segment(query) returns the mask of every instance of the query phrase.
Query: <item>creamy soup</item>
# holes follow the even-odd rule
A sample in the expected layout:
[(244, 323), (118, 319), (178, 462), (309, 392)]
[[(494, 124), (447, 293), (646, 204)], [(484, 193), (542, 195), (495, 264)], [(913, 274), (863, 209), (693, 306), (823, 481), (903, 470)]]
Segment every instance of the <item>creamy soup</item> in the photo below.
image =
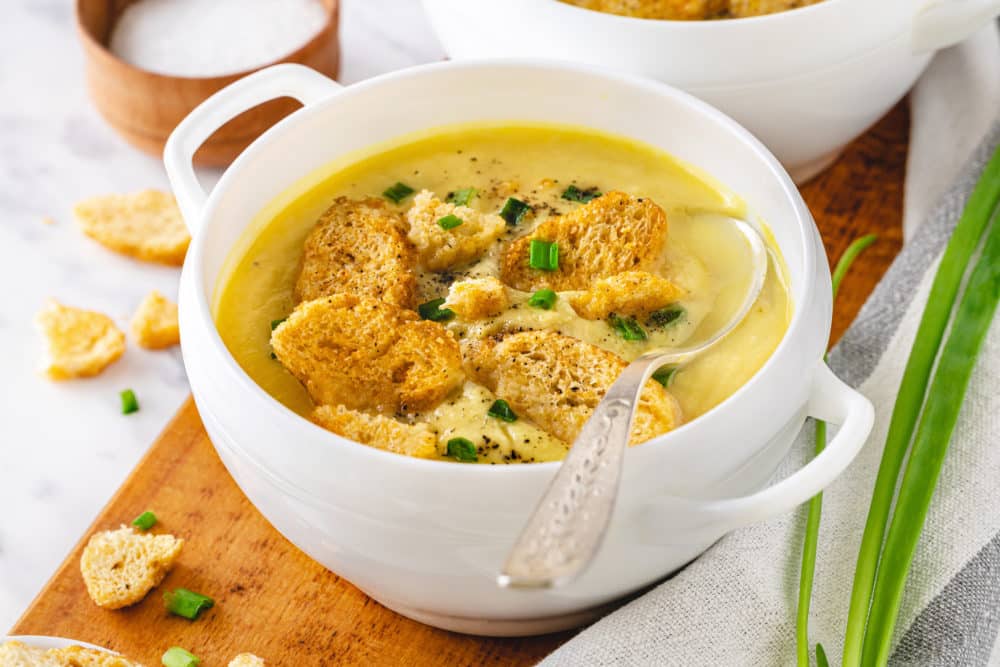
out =
[(601, 12), (636, 18), (664, 20), (704, 20), (745, 18), (781, 12), (816, 4), (823, 0), (560, 0), (565, 3)]
[[(264, 212), (237, 246), (217, 290), (214, 307), (219, 332), (237, 362), (267, 392), (296, 412), (308, 417), (316, 405), (301, 383), (275, 358), (271, 344), (272, 322), (283, 321), (296, 306), (293, 290), (300, 268), (304, 242), (319, 217), (337, 197), (379, 197), (397, 182), (415, 191), (386, 205), (404, 215), (421, 190), (433, 191), (441, 200), (470, 193), (468, 207), (484, 213), (498, 213), (512, 197), (530, 207), (480, 258), (438, 272), (417, 267), (417, 303), (447, 297), (450, 286), (465, 279), (498, 275), (501, 258), (511, 242), (554, 216), (568, 214), (602, 192), (618, 191), (654, 202), (665, 211), (669, 234), (652, 270), (678, 287), (681, 294), (662, 327), (639, 324), (645, 339), (624, 335), (621, 320), (582, 318), (571, 305), (579, 290), (560, 291), (549, 309), (533, 306), (533, 292), (507, 288), (509, 301), (498, 314), (469, 320), (457, 316), (441, 323), (459, 340), (486, 339), (511, 331), (545, 329), (585, 341), (629, 361), (653, 347), (688, 347), (722, 327), (745, 297), (752, 261), (744, 239), (720, 216), (746, 216), (743, 201), (706, 177), (662, 152), (631, 140), (567, 127), (508, 124), (504, 126), (464, 126), (427, 133), (341, 160), (292, 190)], [(726, 339), (686, 366), (661, 379), (678, 403), (684, 422), (699, 417), (737, 390), (765, 363), (785, 333), (791, 310), (779, 251), (770, 241), (771, 261), (763, 291), (748, 317)], [(568, 444), (520, 413), (514, 422), (489, 417), (488, 410), (499, 397), (469, 378), (437, 406), (414, 413), (389, 415), (403, 423), (428, 425), (438, 439), (437, 457), (448, 458), (447, 441), (459, 436), (477, 444), (479, 462), (498, 463), (556, 460), (565, 454)]]

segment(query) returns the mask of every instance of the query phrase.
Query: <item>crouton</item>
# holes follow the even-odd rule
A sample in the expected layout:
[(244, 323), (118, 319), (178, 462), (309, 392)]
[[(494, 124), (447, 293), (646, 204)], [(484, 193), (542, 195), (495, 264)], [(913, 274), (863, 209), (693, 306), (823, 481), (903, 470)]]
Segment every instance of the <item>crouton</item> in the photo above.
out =
[(318, 405), (344, 405), (353, 409), (392, 413), (424, 410), (433, 407), (464, 382), (459, 345), (453, 334), (436, 322), (420, 320), (416, 313), (374, 298), (349, 294), (337, 294), (332, 296), (302, 303), (272, 333), (271, 343), (276, 356), (287, 369), (300, 380)]
[(180, 340), (179, 334), (178, 311), (177, 305), (171, 302), (158, 291), (152, 290), (143, 300), (131, 321), (131, 332), (140, 346), (150, 349), (162, 349), (178, 344)]
[(72, 646), (67, 648), (49, 650), (47, 654), (58, 660), (58, 664), (67, 667), (143, 667), (140, 663), (134, 662), (117, 655), (108, 652), (85, 648), (78, 646)]
[(592, 10), (637, 18), (669, 20), (702, 20), (717, 17), (723, 14), (726, 8), (726, 0), (563, 0), (564, 2)]
[(570, 302), (575, 311), (583, 318), (594, 320), (607, 318), (611, 313), (634, 316), (641, 316), (660, 309), (678, 300), (683, 294), (683, 290), (662, 276), (640, 271), (628, 271), (596, 281), (589, 290), (571, 298)]
[(64, 663), (49, 654), (47, 650), (26, 645), (21, 642), (12, 640), (0, 643), (0, 666), (5, 667), (63, 667)]
[[(568, 443), (572, 442), (606, 392), (627, 365), (623, 359), (612, 353), (572, 337), (547, 331), (528, 331), (505, 336), (499, 339), (470, 342), (465, 348), (467, 369), (470, 375), (511, 405), (518, 414), (523, 414), (544, 430)], [(630, 437), (630, 444), (638, 444), (675, 428), (681, 421), (679, 404), (659, 383), (650, 380), (640, 396), (640, 405)]]
[(770, 14), (815, 4), (821, 0), (729, 0), (729, 15), (739, 18)]
[(169, 534), (154, 535), (137, 533), (132, 527), (123, 525), (119, 530), (98, 532), (91, 537), (83, 552), (80, 563), (81, 570), (88, 594), (97, 605), (110, 609), (117, 609), (141, 601), (149, 591), (161, 582), (178, 557), (184, 541)]
[(505, 287), (500, 281), (491, 277), (462, 280), (452, 284), (445, 302), (442, 307), (452, 309), (460, 319), (467, 321), (483, 319), (497, 315), (506, 309), (511, 303)]
[(46, 307), (36, 316), (36, 325), (47, 340), (47, 356), (45, 371), (49, 378), (56, 380), (95, 376), (121, 357), (125, 350), (125, 335), (109, 317), (100, 313), (61, 305), (50, 300)]
[(108, 195), (92, 198), (76, 204), (73, 213), (79, 227), (87, 235), (110, 249), (137, 259), (178, 266), (182, 264), (190, 241), (190, 237), (173, 195), (155, 190), (148, 190), (128, 195)]
[(265, 667), (265, 661), (261, 658), (255, 655), (248, 653), (238, 654), (229, 664), (228, 667)]
[[(667, 221), (663, 210), (649, 199), (635, 198), (620, 192), (609, 192), (566, 214), (543, 221), (532, 233), (512, 241), (504, 254), (501, 264), (501, 278), (504, 283), (520, 290), (527, 291), (548, 288), (558, 291), (587, 289), (595, 281), (627, 271), (651, 271), (658, 260), (667, 236)], [(549, 271), (530, 268), (528, 263), (530, 242), (534, 239), (558, 243), (558, 269)]]
[(369, 414), (349, 409), (341, 405), (334, 406), (324, 405), (313, 410), (311, 418), (315, 423), (337, 434), (360, 443), (395, 453), (420, 458), (434, 458), (437, 454), (437, 439), (435, 433), (424, 423), (408, 424), (377, 414)]
[[(431, 191), (423, 190), (415, 197), (412, 207), (405, 214), (410, 226), (408, 237), (418, 250), (421, 264), (430, 271), (441, 271), (470, 262), (482, 256), (505, 231), (506, 223), (499, 215), (480, 213), (471, 208), (441, 201)], [(462, 223), (447, 229), (438, 222), (448, 216), (456, 216)]]
[(295, 302), (308, 301), (338, 293), (347, 293), (377, 298), (404, 308), (413, 308), (417, 282), (415, 272), (416, 252), (404, 235), (402, 218), (379, 199), (352, 200), (341, 196), (322, 214), (305, 241), (300, 271), (294, 287)]

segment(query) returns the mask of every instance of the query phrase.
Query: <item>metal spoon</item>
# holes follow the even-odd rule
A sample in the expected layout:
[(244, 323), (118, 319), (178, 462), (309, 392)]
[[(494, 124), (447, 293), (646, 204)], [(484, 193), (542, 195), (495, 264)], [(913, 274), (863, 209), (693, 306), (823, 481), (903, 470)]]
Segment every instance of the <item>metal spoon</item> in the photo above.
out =
[(582, 429), (511, 551), (497, 579), (499, 587), (524, 588), (546, 588), (566, 584), (580, 574), (596, 556), (610, 522), (618, 491), (624, 457), (639, 395), (651, 375), (662, 366), (684, 364), (711, 348), (743, 321), (760, 294), (767, 272), (768, 257), (766, 247), (758, 231), (750, 222), (732, 218), (725, 218), (743, 234), (751, 249), (753, 266), (753, 276), (743, 302), (726, 325), (701, 344), (685, 349), (658, 349), (647, 352), (629, 364), (610, 388)]

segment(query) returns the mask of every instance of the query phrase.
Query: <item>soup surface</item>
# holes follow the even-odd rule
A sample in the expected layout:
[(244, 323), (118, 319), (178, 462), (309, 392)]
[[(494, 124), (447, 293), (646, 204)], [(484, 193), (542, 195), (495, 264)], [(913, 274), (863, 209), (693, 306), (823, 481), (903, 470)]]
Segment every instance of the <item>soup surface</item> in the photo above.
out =
[(560, 0), (563, 2), (596, 11), (637, 18), (668, 20), (702, 20), (749, 17), (770, 14), (815, 4), (822, 0)]
[[(497, 418), (496, 400), (510, 398), (491, 391), (470, 366), (468, 345), (501, 341), (510, 333), (543, 330), (560, 334), (559, 341), (584, 342), (596, 359), (613, 369), (656, 347), (689, 347), (721, 328), (743, 300), (751, 274), (750, 252), (741, 236), (721, 216), (745, 216), (743, 201), (663, 152), (623, 138), (567, 127), (507, 124), (503, 126), (475, 125), (442, 129), (336, 162), (260, 215), (233, 252), (216, 292), (215, 315), (220, 335), (239, 364), (264, 389), (289, 408), (316, 421), (317, 394), (279, 347), (272, 347), (272, 329), (288, 338), (302, 317), (283, 322), (297, 307), (296, 284), (303, 266), (303, 247), (321, 215), (369, 198), (379, 198), (374, 211), (393, 217), (412, 240), (420, 207), (434, 202), (469, 220), (436, 219), (444, 235), (471, 229), (474, 215), (488, 223), (504, 212), (500, 233), (483, 251), (444, 266), (420, 251), (411, 308), (388, 307), (416, 321), (412, 307), (436, 321), (448, 338), (460, 341), (468, 375), (434, 405), (367, 410), (373, 418), (388, 419), (378, 430), (385, 437), (385, 427), (416, 427), (434, 443), (433, 451), (421, 450), (420, 456), (498, 463), (557, 460), (565, 455), (574, 427), (556, 428), (542, 417), (530, 418), (531, 405), (513, 406), (516, 420)], [(518, 239), (534, 233), (542, 225), (597, 209), (616, 197), (643, 211), (663, 211), (667, 236), (641, 276), (670, 284), (672, 297), (658, 300), (655, 314), (586, 313), (584, 296), (600, 296), (593, 284), (546, 292), (533, 286), (496, 283), (497, 276), (516, 283), (504, 271)], [(747, 318), (723, 341), (685, 367), (657, 375), (669, 393), (654, 387), (676, 410), (673, 425), (699, 417), (737, 390), (761, 367), (780, 342), (792, 313), (779, 252), (771, 243), (772, 257), (763, 291)], [(455, 305), (457, 286), (486, 277), (504, 298), (488, 312), (472, 315)], [(598, 248), (575, 249), (561, 242), (556, 259), (563, 269), (583, 252), (602, 252)], [(521, 279), (545, 284), (559, 273), (528, 265)], [(400, 451), (372, 435), (370, 444)], [(523, 204), (520, 217), (512, 214), (510, 201)], [(365, 437), (326, 426), (363, 442)], [(337, 343), (319, 341), (327, 353)]]

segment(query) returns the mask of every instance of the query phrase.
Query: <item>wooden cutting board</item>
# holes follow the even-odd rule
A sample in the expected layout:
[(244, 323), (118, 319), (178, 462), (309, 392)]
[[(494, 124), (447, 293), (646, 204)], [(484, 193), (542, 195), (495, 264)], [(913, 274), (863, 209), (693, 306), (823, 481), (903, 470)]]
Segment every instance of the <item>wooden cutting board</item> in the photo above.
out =
[[(154, 667), (167, 647), (178, 644), (199, 655), (206, 667), (224, 666), (238, 652), (249, 651), (268, 659), (268, 665), (532, 665), (573, 636), (573, 632), (518, 639), (479, 638), (437, 630), (409, 620), (379, 605), (346, 581), (312, 561), (277, 533), (244, 497), (214, 453), (192, 401), (188, 400), (15, 626), (10, 634), (60, 636), (103, 645)], [(881, 240), (860, 258), (842, 287), (832, 333), (839, 338), (901, 246), (902, 193), (909, 115), (904, 102), (854, 144), (832, 168), (802, 189), (822, 231), (829, 257), (837, 258), (854, 237), (875, 232)], [(188, 540), (179, 562), (160, 588), (132, 608), (111, 612), (96, 607), (87, 596), (77, 566), (83, 545), (90, 533), (126, 523), (146, 509), (153, 509), (162, 520), (157, 529), (172, 532)], [(217, 605), (195, 623), (166, 614), (161, 598), (163, 590), (181, 586), (213, 596)]]

